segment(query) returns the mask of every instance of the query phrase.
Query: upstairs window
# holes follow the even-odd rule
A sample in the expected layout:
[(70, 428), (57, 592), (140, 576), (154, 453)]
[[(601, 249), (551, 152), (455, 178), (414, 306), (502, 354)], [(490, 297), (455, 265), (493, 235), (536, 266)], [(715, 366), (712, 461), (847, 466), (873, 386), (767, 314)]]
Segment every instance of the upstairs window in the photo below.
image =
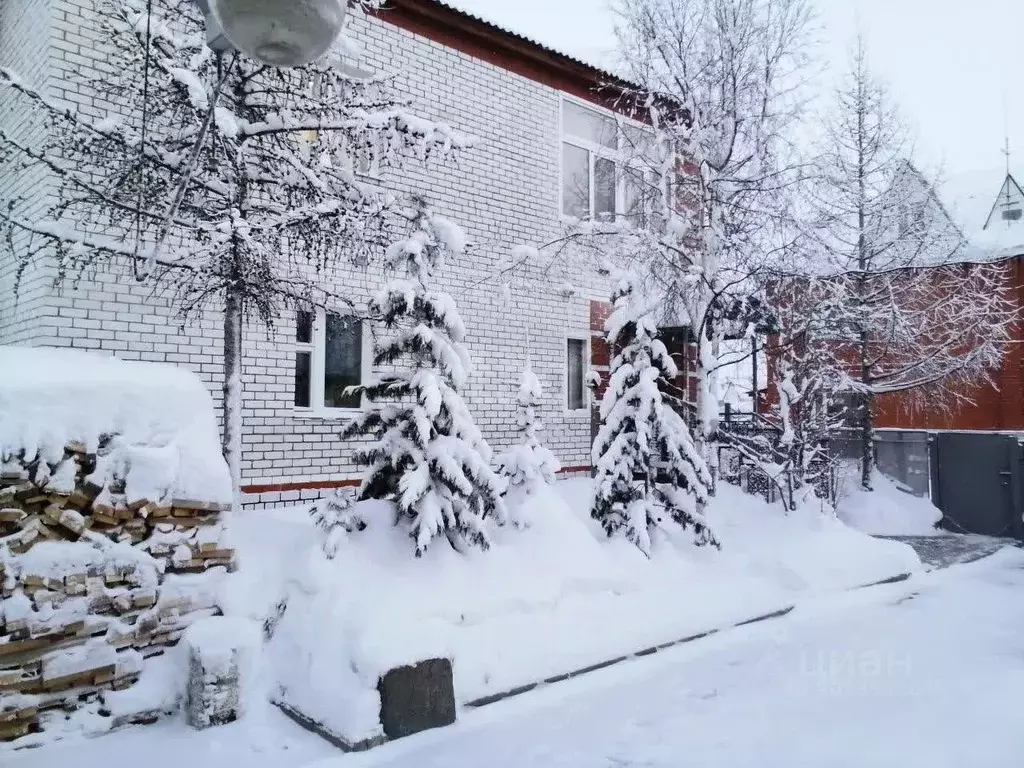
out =
[(613, 220), (617, 216), (629, 217), (637, 227), (645, 223), (643, 192), (645, 183), (649, 177), (636, 159), (644, 151), (643, 140), (646, 134), (640, 129), (611, 114), (563, 98), (562, 104), (561, 187), (561, 212), (563, 216), (581, 219)]
[(296, 320), (294, 392), (294, 404), (297, 409), (307, 409), (313, 412), (356, 410), (362, 407), (361, 396), (347, 393), (346, 387), (368, 383), (370, 366), (370, 346), (368, 328), (358, 318), (320, 311), (314, 312), (298, 312)]

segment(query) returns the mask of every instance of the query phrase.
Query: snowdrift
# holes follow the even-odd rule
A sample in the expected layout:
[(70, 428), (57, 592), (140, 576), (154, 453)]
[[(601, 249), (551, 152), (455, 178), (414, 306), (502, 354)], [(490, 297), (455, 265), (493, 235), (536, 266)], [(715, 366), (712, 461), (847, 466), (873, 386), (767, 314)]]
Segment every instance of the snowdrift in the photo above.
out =
[(726, 485), (708, 511), (724, 549), (696, 548), (685, 531), (657, 536), (650, 561), (624, 539), (609, 540), (589, 515), (591, 480), (564, 480), (520, 510), (531, 526), (497, 530), (491, 551), (459, 555), (439, 539), (419, 560), (412, 556), (412, 542), (392, 526), (393, 513), (387, 504), (370, 501), (359, 506), (369, 528), (346, 539), (330, 561), (320, 552), (319, 535), (301, 508), (248, 514), (237, 521), (234, 540), (243, 563), (225, 600), (225, 609), (258, 618), (280, 615), (268, 651), (278, 699), (352, 742), (380, 737), (378, 677), (391, 667), (443, 655), (454, 661), (456, 695), (461, 703), (784, 607), (801, 597), (861, 585), (921, 567), (916, 555), (903, 544), (872, 539), (813, 509), (788, 514)]
[(931, 503), (929, 499), (921, 498), (901, 489), (894, 480), (876, 471), (873, 480), (874, 491), (868, 492), (860, 488), (858, 471), (850, 470), (844, 478), (844, 488), (837, 506), (837, 515), (846, 524), (860, 531), (874, 535), (930, 536), (944, 534), (936, 526), (942, 517), (941, 511)]
[(37, 456), (58, 465), (68, 444), (80, 443), (85, 453), (95, 453), (103, 435), (117, 435), (112, 457), (105, 463), (111, 471), (122, 467), (128, 503), (140, 500), (199, 500), (219, 504), (231, 503), (231, 480), (222, 458), (212, 400), (206, 387), (192, 372), (169, 365), (128, 361), (75, 350), (38, 348), (0, 347), (0, 455), (24, 453), (29, 460)]

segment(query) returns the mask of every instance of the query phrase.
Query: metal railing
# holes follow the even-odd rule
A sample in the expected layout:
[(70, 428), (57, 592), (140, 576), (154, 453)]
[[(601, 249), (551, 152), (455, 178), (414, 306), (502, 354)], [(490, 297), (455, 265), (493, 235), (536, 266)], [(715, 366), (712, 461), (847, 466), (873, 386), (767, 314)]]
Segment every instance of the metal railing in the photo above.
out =
[(782, 445), (783, 431), (779, 425), (757, 413), (736, 413), (727, 408), (719, 422), (718, 459), (718, 474), (721, 479), (740, 488), (748, 493), (762, 496), (770, 504), (781, 500), (788, 510), (795, 509), (797, 491), (812, 482), (816, 497), (834, 500), (836, 495), (836, 476), (832, 462), (827, 450), (818, 450), (809, 465), (805, 468), (802, 455), (806, 445)]

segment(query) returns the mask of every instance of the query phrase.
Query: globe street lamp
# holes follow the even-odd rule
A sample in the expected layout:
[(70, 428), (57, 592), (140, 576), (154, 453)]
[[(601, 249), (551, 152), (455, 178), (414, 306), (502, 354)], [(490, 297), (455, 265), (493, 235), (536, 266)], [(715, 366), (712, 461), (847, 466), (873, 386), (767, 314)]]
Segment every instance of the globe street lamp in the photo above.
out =
[(277, 67), (295, 67), (307, 64), (326, 53), (341, 31), (346, 11), (346, 0), (195, 0), (205, 17), (207, 26), (207, 40), (211, 48), (222, 51), (234, 48), (259, 61)]

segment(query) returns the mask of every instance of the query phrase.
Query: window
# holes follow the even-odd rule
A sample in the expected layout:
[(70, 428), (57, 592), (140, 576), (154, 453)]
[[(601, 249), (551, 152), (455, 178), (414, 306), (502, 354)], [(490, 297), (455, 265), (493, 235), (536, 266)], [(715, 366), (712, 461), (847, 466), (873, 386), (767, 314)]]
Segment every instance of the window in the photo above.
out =
[(586, 383), (585, 379), (587, 367), (587, 340), (577, 338), (568, 338), (567, 344), (566, 393), (567, 397), (566, 404), (567, 410), (574, 411), (584, 410), (586, 406), (585, 396), (586, 388)]
[(296, 320), (294, 390), (294, 407), (313, 411), (357, 409), (361, 407), (361, 396), (346, 393), (347, 387), (368, 382), (370, 365), (368, 330), (360, 319), (321, 311), (315, 313), (299, 311)]
[(625, 217), (637, 226), (644, 226), (647, 222), (644, 190), (650, 177), (643, 169), (644, 161), (640, 158), (647, 157), (650, 143), (648, 132), (613, 115), (564, 99), (562, 103), (562, 131), (561, 160), (562, 180), (561, 215), (582, 219), (612, 220), (617, 216)]

